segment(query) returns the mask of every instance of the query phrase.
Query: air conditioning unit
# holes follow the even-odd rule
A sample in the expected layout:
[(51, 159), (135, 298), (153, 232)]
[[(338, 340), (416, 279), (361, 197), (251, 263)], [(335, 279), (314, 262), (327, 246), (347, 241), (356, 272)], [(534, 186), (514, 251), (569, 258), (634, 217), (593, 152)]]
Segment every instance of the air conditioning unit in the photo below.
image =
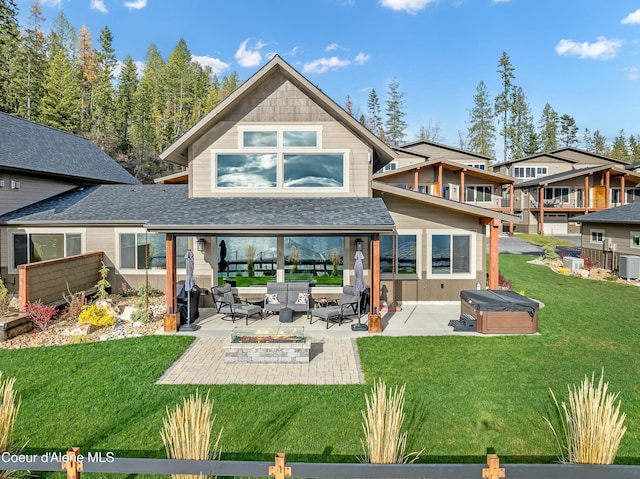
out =
[(572, 273), (579, 269), (584, 269), (584, 262), (583, 258), (569, 257), (568, 256), (563, 258), (563, 267), (569, 269)]
[(619, 255), (619, 277), (626, 279), (636, 279), (640, 278), (640, 256), (624, 255)]

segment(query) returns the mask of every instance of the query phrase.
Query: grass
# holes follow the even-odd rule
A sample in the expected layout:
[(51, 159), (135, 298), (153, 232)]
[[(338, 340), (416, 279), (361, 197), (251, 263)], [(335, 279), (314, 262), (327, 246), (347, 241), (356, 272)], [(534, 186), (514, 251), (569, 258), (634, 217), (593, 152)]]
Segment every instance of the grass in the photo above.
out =
[[(591, 281), (557, 274), (545, 267), (526, 263), (530, 256), (500, 255), (500, 271), (513, 282), (513, 288), (545, 303), (539, 314), (540, 335), (488, 337), (449, 336), (437, 337), (400, 337), (368, 336), (357, 340), (367, 385), (275, 386), (238, 385), (199, 387), (215, 401), (217, 426), (224, 427), (222, 460), (273, 460), (275, 452), (286, 451), (288, 461), (327, 462), (354, 462), (362, 453), (361, 411), (366, 408), (365, 397), (376, 379), (392, 387), (406, 383), (404, 428), (408, 432), (407, 451), (425, 450), (418, 462), (484, 462), (488, 448), (496, 451), (504, 462), (557, 462), (557, 444), (543, 417), (549, 417), (554, 406), (549, 390), (560, 391), (594, 371), (606, 370), (611, 389), (620, 392), (628, 430), (620, 445), (617, 463), (640, 464), (640, 396), (638, 342), (640, 310), (640, 288), (607, 282)], [(165, 457), (160, 433), (164, 411), (196, 392), (196, 386), (155, 385), (162, 373), (188, 346), (192, 338), (152, 336), (115, 341), (24, 350), (0, 350), (0, 364), (5, 375), (17, 377), (15, 386), (23, 401), (14, 432), (14, 441), (38, 453), (78, 446), (85, 450), (113, 452), (119, 457)]]
[(551, 243), (555, 244), (555, 246), (574, 246), (574, 243), (566, 240), (562, 240), (557, 238), (553, 236), (549, 236), (534, 234), (516, 233), (515, 236), (524, 241), (543, 247)]

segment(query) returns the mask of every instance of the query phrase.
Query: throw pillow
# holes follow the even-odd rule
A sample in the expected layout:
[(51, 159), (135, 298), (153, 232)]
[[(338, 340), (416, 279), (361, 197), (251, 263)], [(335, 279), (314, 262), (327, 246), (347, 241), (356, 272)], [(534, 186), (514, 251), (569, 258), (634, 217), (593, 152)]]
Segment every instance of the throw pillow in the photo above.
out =
[(275, 294), (266, 294), (265, 296), (265, 300), (267, 304), (278, 304), (280, 303), (277, 293), (273, 293)]
[(309, 293), (304, 293), (302, 292), (298, 294), (298, 297), (296, 301), (295, 300), (295, 304), (308, 304), (308, 301)]

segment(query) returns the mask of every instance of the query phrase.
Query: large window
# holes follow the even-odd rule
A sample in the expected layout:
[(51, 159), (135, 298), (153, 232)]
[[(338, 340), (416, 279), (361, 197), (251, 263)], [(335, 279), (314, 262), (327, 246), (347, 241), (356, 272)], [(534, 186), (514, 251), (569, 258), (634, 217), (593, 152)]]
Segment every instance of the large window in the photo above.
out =
[(462, 233), (437, 230), (429, 233), (430, 260), (429, 269), (429, 277), (455, 276), (463, 278), (475, 277), (474, 253), (475, 241), (475, 235), (468, 233)]
[(548, 175), (548, 167), (532, 166), (530, 167), (514, 167), (514, 178), (534, 178)]
[(285, 280), (314, 280), (316, 284), (329, 285), (341, 285), (343, 277), (344, 243), (343, 237), (322, 237), (284, 237)]
[(239, 130), (238, 149), (212, 151), (212, 183), (215, 188), (234, 189), (271, 189), (302, 188), (343, 190), (347, 184), (347, 170), (348, 150), (331, 150), (322, 148), (322, 127), (305, 127), (287, 126), (262, 128), (241, 126)]
[(277, 241), (275, 237), (218, 237), (217, 253), (218, 261), (218, 284), (223, 284), (226, 279), (233, 279), (237, 286), (249, 286), (253, 284), (266, 284), (267, 281), (276, 279), (277, 265)]
[(544, 191), (544, 197), (546, 201), (546, 206), (557, 205), (569, 203), (569, 187), (546, 187)]
[(492, 198), (491, 186), (472, 185), (470, 186), (466, 186), (465, 198), (466, 202), (473, 202), (477, 203), (484, 202), (491, 202)]
[[(119, 265), (121, 269), (152, 270), (162, 270), (166, 269), (166, 235), (158, 233), (119, 233)], [(185, 256), (188, 246), (188, 237), (176, 237), (176, 263), (177, 268), (185, 268)]]
[(419, 243), (420, 233), (399, 232), (395, 237), (395, 246), (394, 244), (394, 235), (380, 235), (380, 273), (394, 273), (394, 257), (395, 259), (395, 274), (400, 275), (420, 275), (419, 263), (419, 254), (420, 248)]
[(23, 264), (43, 261), (77, 255), (82, 253), (82, 234), (73, 232), (65, 233), (34, 232), (32, 233), (12, 233), (12, 269), (17, 269), (18, 265)]

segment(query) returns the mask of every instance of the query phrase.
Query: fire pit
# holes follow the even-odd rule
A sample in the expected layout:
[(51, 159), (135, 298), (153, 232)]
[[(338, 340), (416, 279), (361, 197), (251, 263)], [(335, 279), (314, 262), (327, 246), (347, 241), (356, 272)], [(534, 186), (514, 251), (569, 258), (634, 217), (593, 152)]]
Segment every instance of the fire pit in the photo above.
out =
[(233, 328), (229, 344), (224, 346), (224, 362), (255, 362), (264, 363), (309, 362), (310, 340), (306, 338), (302, 327), (294, 327), (279, 326), (271, 328), (264, 327), (258, 328)]

